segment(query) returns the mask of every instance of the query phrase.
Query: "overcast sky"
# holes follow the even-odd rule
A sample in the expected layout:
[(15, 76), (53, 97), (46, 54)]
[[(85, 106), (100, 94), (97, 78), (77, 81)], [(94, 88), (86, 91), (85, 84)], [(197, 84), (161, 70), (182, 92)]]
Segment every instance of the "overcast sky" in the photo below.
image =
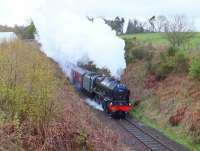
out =
[[(198, 0), (151, 0), (153, 1), (147, 0), (66, 0), (66, 2), (70, 7), (71, 9), (75, 10), (81, 14), (90, 16), (103, 17), (107, 17), (122, 16), (128, 18), (128, 17), (133, 18), (137, 18), (143, 20), (148, 18), (154, 15), (164, 15), (168, 16), (175, 15), (185, 15), (190, 18), (195, 22), (196, 29), (200, 30), (200, 1)], [(34, 12), (37, 11), (38, 12), (40, 7), (42, 7), (44, 0), (0, 0), (0, 24), (6, 24), (10, 25), (19, 24), (23, 24), (34, 15)], [(57, 0), (58, 6), (59, 4), (59, 0)]]

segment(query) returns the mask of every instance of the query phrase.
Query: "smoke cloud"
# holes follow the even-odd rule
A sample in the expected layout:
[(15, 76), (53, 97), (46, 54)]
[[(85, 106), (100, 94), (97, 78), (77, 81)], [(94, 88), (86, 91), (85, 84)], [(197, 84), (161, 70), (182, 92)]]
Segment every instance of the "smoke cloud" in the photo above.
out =
[(102, 105), (99, 104), (92, 100), (88, 98), (88, 99), (85, 100), (86, 103), (90, 106), (97, 110), (102, 111), (103, 111)]
[(42, 49), (47, 55), (55, 60), (62, 68), (65, 71), (69, 63), (75, 64), (80, 61), (84, 61), (89, 60), (93, 61), (99, 67), (105, 67), (109, 69), (114, 76), (119, 76), (119, 70), (124, 69), (126, 66), (124, 56), (124, 48), (125, 44), (123, 40), (117, 37), (115, 32), (111, 30), (111, 28), (101, 19), (96, 19), (92, 22), (87, 19), (87, 13), (86, 7), (83, 6), (75, 7), (78, 1), (76, 0), (60, 0), (56, 1), (50, 0), (42, 5), (37, 11), (33, 18), (35, 24), (38, 31), (38, 40), (42, 45)]

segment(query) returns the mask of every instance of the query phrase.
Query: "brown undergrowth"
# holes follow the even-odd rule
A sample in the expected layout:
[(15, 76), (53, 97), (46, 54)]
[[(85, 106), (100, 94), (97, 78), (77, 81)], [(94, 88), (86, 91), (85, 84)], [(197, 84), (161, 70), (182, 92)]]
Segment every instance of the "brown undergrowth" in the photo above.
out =
[(187, 76), (183, 74), (176, 75), (174, 74), (169, 75), (166, 79), (159, 81), (156, 80), (154, 75), (150, 75), (145, 72), (145, 64), (142, 60), (137, 62), (129, 65), (124, 75), (123, 79), (130, 89), (132, 94), (130, 98), (140, 98), (137, 100), (141, 100), (140, 103), (142, 103), (143, 109), (142, 113), (151, 119), (156, 121), (162, 127), (166, 127), (167, 125), (176, 126), (182, 126), (177, 131), (186, 135), (190, 135), (196, 143), (200, 143), (200, 131), (199, 133), (200, 125), (199, 113), (200, 107), (200, 91), (199, 82), (191, 79)]
[(75, 92), (72, 86), (67, 81), (57, 64), (40, 52), (38, 44), (32, 41), (18, 41), (6, 42), (0, 45), (0, 71), (0, 136), (0, 151), (10, 150), (11, 151), (25, 150), (30, 151), (34, 150), (43, 151), (79, 151), (77, 150), (86, 151), (115, 151), (128, 150), (120, 141), (120, 137), (112, 131), (107, 128), (105, 124), (101, 123), (95, 116), (90, 108), (84, 104), (84, 102)]

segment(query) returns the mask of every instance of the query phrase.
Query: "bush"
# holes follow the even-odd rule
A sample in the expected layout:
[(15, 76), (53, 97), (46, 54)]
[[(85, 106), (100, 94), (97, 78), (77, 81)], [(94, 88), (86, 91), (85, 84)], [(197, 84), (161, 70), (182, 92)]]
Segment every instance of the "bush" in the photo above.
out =
[(142, 60), (148, 58), (149, 56), (152, 57), (150, 54), (150, 52), (143, 46), (138, 45), (140, 46), (135, 46), (128, 50), (126, 50), (125, 57), (127, 65), (137, 60)]
[(168, 75), (174, 70), (174, 64), (169, 61), (170, 62), (160, 62), (160, 63), (155, 65), (154, 67), (155, 69), (154, 68), (155, 71), (156, 79), (159, 80), (165, 79), (167, 76)]
[(153, 71), (156, 76), (156, 79), (159, 80), (165, 79), (169, 73), (170, 74), (174, 69), (174, 58), (172, 57), (168, 57), (165, 53), (161, 53), (160, 56), (160, 62), (154, 65), (153, 67)]
[(132, 50), (132, 54), (136, 59), (141, 60), (145, 58), (148, 54), (148, 52), (144, 49), (145, 48), (141, 46)]
[(153, 52), (149, 52), (145, 58), (146, 64), (146, 71), (152, 73), (153, 71), (153, 61), (154, 53)]
[(138, 41), (135, 39), (126, 39), (125, 42), (126, 46), (125, 44), (125, 57), (126, 63), (127, 65), (131, 63), (133, 63), (138, 60), (142, 60), (147, 58), (148, 60), (149, 56), (152, 57), (150, 51), (148, 50), (152, 50), (152, 46), (151, 44), (147, 45), (145, 45), (145, 43)]
[(200, 57), (196, 58), (198, 59), (193, 60), (191, 64), (189, 69), (189, 73), (191, 77), (200, 81)]
[(186, 54), (182, 52), (178, 52), (177, 54), (176, 52), (175, 59), (175, 70), (174, 68), (175, 72), (180, 73), (187, 73), (189, 69), (189, 59)]
[(31, 20), (30, 25), (26, 26), (15, 26), (14, 30), (15, 32), (18, 36), (19, 37), (22, 39), (35, 39), (35, 34), (37, 34), (37, 31), (33, 21), (32, 22)]
[(23, 121), (27, 120), (33, 125), (39, 125), (42, 123), (48, 123), (53, 116), (55, 107), (55, 102), (52, 101), (55, 96), (56, 91), (61, 81), (57, 76), (56, 78), (57, 72), (55, 69), (55, 65), (48, 60), (38, 49), (34, 47), (21, 41), (15, 41), (6, 43), (0, 45), (0, 111), (7, 115), (5, 121), (13, 121), (17, 118), (21, 124)]
[(167, 54), (163, 53), (160, 54), (160, 61), (159, 63), (154, 65), (153, 68), (153, 70), (158, 80), (160, 80), (166, 78), (167, 76), (168, 75), (173, 72), (180, 73), (187, 73), (189, 69), (189, 59), (186, 55), (186, 54), (182, 52), (179, 52), (174, 55), (176, 56), (168, 56)]
[(176, 52), (178, 52), (178, 48), (174, 47), (170, 47), (167, 52), (168, 54), (168, 56), (175, 56)]

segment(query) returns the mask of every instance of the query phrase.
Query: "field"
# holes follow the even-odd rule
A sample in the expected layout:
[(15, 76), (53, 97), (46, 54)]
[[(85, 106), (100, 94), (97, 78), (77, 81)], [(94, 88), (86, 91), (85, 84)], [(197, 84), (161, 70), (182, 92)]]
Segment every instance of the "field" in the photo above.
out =
[[(149, 43), (160, 45), (165, 44), (165, 45), (169, 43), (167, 41), (164, 34), (165, 33), (140, 33), (138, 34), (122, 35), (121, 38), (126, 39), (131, 39), (136, 38), (137, 40)], [(190, 45), (191, 46), (194, 48), (194, 47), (198, 47), (200, 44), (200, 33), (196, 33), (194, 38), (191, 40)]]

